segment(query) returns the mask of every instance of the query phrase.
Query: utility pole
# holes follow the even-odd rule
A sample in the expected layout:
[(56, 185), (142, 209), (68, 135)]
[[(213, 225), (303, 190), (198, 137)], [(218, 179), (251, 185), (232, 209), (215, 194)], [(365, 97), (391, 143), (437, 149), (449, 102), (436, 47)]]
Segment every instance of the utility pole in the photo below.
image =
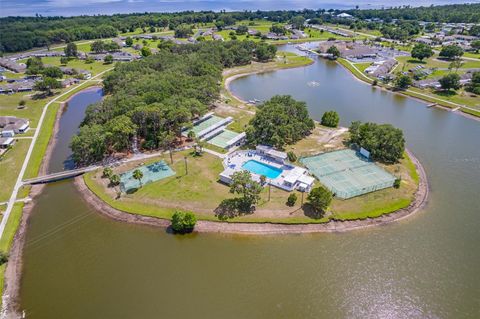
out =
[(268, 197), (268, 201), (270, 201), (271, 195), (271, 184), (269, 181), (269, 190)]
[(188, 168), (187, 161), (187, 157), (186, 156), (184, 157), (185, 167), (186, 175), (188, 175)]

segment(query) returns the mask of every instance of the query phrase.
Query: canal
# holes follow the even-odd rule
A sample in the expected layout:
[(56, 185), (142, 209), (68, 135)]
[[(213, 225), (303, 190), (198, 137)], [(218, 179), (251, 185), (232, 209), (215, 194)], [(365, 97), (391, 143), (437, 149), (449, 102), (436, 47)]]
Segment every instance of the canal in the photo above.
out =
[[(408, 146), (425, 166), (431, 187), (431, 194), (427, 208), (412, 218), (386, 226), (348, 233), (276, 236), (247, 236), (212, 234), (194, 234), (186, 236), (173, 236), (160, 229), (114, 222), (94, 212), (82, 201), (71, 182), (66, 181), (48, 185), (38, 199), (30, 220), (24, 254), (24, 270), (21, 285), (21, 306), (29, 318), (183, 318), (191, 316), (205, 318), (480, 318), (480, 231), (480, 198), (480, 123), (442, 110), (428, 109), (424, 103), (375, 89), (356, 80), (343, 68), (333, 63), (319, 60), (311, 66), (245, 77), (231, 83), (233, 92), (245, 99), (266, 99), (276, 94), (289, 94), (307, 102), (311, 115), (318, 120), (325, 110), (335, 109), (340, 113), (342, 126), (355, 120), (391, 123), (404, 129)], [(61, 121), (69, 124), (68, 133), (63, 133), (58, 137), (67, 144), (83, 117), (77, 112), (65, 113)], [(69, 151), (55, 151), (52, 163), (68, 160)], [(90, 103), (101, 98), (99, 93), (94, 99), (82, 93), (74, 97)], [(71, 100), (67, 110), (72, 109), (77, 100)]]

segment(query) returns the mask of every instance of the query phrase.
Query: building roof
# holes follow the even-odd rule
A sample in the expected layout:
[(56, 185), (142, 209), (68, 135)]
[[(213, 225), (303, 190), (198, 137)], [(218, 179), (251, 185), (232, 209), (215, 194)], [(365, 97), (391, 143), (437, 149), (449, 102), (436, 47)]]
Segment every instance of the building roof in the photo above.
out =
[(14, 140), (12, 137), (8, 137), (6, 138), (0, 137), (0, 145), (4, 146), (8, 146), (12, 144)]
[(269, 146), (263, 145), (257, 145), (256, 149), (263, 152), (268, 155), (272, 157), (279, 158), (284, 160), (288, 158), (287, 154), (284, 152), (278, 151), (273, 148)]

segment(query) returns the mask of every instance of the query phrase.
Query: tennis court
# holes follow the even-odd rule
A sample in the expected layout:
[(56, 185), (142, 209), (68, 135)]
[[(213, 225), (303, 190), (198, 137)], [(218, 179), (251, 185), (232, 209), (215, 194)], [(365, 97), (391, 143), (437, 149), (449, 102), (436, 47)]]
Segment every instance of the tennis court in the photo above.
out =
[(395, 177), (378, 166), (373, 162), (359, 155), (354, 150), (341, 150), (304, 158), (300, 160), (309, 170), (313, 174), (320, 180), (320, 182), (339, 198), (346, 199), (393, 186)]
[[(211, 116), (205, 120), (198, 123), (194, 125), (192, 129), (191, 129), (195, 134), (198, 137), (199, 133), (221, 121), (225, 119), (220, 117), (213, 115)], [(184, 135), (187, 136), (189, 131), (184, 132)]]
[(221, 134), (216, 135), (207, 141), (209, 143), (213, 145), (217, 146), (221, 148), (225, 148), (228, 146), (228, 142), (239, 135), (240, 134), (226, 129), (219, 133)]
[[(127, 192), (133, 189), (140, 188), (141, 184), (143, 185), (163, 179), (174, 175), (175, 173), (166, 163), (166, 162), (162, 160), (157, 162), (144, 166), (139, 167), (128, 171), (120, 175), (120, 188), (122, 192)], [(140, 170), (143, 174), (141, 181), (133, 178), (133, 173), (136, 169)]]

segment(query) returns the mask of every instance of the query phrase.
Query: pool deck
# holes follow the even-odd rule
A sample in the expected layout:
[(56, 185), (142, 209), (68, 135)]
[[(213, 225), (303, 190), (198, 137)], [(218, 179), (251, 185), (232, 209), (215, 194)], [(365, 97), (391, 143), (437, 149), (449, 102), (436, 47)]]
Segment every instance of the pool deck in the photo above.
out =
[[(232, 153), (224, 159), (223, 164), (225, 170), (220, 175), (222, 181), (228, 182), (229, 178), (233, 173), (244, 170), (243, 165), (247, 162), (253, 160), (270, 166), (282, 170), (282, 173), (277, 178), (271, 179), (267, 178), (267, 183), (286, 191), (293, 191), (297, 186), (296, 182), (301, 176), (306, 175), (306, 177), (312, 178), (307, 175), (308, 171), (303, 168), (279, 162), (269, 157), (265, 156), (254, 150), (248, 150), (246, 151), (237, 151)], [(252, 178), (255, 181), (260, 182), (260, 175), (251, 172)], [(294, 183), (285, 183), (290, 180), (294, 180)]]

